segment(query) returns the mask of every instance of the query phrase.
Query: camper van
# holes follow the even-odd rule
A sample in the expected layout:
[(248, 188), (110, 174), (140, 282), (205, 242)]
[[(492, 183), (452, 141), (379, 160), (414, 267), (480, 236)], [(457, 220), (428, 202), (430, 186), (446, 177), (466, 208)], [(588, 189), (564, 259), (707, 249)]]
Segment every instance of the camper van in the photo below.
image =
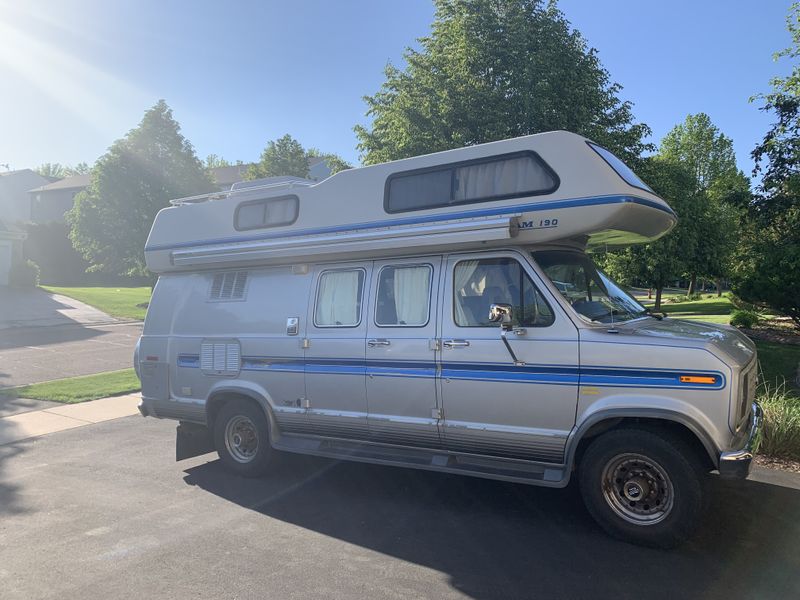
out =
[(343, 171), (319, 183), (288, 177), (245, 182), (227, 192), (175, 200), (156, 217), (145, 248), (147, 267), (159, 275), (134, 360), (142, 385), (142, 415), (178, 421), (177, 459), (216, 450), (224, 466), (245, 477), (267, 474), (284, 451), (562, 488), (575, 476), (590, 513), (612, 535), (638, 543), (666, 547), (684, 540), (699, 522), (707, 475), (744, 479), (748, 474), (761, 413), (754, 399), (758, 364), (753, 342), (733, 328), (654, 315), (594, 265), (590, 251), (654, 241), (676, 225), (676, 215), (666, 202), (610, 151), (583, 137), (567, 132), (549, 132)]

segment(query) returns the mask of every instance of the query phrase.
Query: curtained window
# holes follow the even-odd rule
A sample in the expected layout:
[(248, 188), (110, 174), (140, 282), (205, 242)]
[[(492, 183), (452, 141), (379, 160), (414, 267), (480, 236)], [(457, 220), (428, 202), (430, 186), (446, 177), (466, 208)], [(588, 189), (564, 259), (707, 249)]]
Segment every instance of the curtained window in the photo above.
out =
[(432, 268), (426, 265), (385, 267), (380, 271), (377, 297), (376, 312), (376, 324), (380, 326), (424, 326), (428, 323), (431, 280)]
[(315, 312), (315, 326), (320, 327), (356, 327), (360, 322), (361, 305), (364, 271), (359, 269), (351, 270), (325, 271), (320, 275)]

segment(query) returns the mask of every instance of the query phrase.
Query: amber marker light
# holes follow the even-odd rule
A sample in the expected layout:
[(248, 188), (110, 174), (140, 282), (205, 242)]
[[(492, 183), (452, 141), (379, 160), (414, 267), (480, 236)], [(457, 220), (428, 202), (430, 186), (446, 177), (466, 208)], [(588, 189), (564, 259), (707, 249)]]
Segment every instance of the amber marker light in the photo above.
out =
[(712, 385), (716, 383), (716, 378), (712, 376), (704, 376), (684, 375), (680, 375), (680, 383), (708, 384)]

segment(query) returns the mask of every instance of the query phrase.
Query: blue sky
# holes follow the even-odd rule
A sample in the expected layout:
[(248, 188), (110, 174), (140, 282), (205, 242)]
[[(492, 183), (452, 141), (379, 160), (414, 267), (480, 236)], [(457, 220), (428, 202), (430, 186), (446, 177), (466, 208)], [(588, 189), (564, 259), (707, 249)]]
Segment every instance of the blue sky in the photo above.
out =
[[(432, 3), (424, 0), (382, 1), (342, 0), (337, 2), (314, 0), (244, 2), (141, 0), (62, 0), (58, 2), (0, 0), (0, 163), (16, 168), (33, 167), (44, 162), (93, 162), (114, 141), (138, 123), (144, 110), (161, 98), (166, 99), (201, 158), (213, 152), (230, 160), (256, 160), (267, 141), (289, 132), (306, 146), (337, 153), (354, 163), (358, 160), (353, 124), (365, 122), (363, 96), (379, 89), (387, 60), (401, 65), (403, 49), (428, 32), (433, 15)], [(598, 52), (612, 79), (624, 86), (621, 97), (633, 102), (636, 118), (652, 126), (654, 143), (689, 113), (704, 111), (733, 140), (740, 166), (750, 174), (749, 152), (769, 126), (770, 119), (747, 101), (751, 95), (769, 90), (769, 78), (788, 72), (786, 60), (775, 64), (770, 55), (790, 43), (784, 20), (790, 1), (671, 0), (667, 2), (561, 0), (560, 9)]]

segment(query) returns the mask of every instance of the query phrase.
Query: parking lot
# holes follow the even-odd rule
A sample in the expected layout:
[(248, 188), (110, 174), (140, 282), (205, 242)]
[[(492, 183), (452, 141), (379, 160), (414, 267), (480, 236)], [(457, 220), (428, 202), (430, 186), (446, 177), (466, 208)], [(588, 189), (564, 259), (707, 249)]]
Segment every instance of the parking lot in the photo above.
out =
[(224, 473), (214, 455), (174, 463), (174, 423), (135, 416), (76, 429), (0, 447), (0, 587), (3, 598), (323, 598), (794, 598), (800, 594), (800, 491), (797, 478), (763, 470), (741, 486), (715, 482), (707, 520), (698, 537), (678, 550), (667, 552), (636, 547), (607, 538), (585, 512), (575, 488), (556, 490), (410, 470), (288, 457), (277, 474), (262, 480), (244, 480)]

